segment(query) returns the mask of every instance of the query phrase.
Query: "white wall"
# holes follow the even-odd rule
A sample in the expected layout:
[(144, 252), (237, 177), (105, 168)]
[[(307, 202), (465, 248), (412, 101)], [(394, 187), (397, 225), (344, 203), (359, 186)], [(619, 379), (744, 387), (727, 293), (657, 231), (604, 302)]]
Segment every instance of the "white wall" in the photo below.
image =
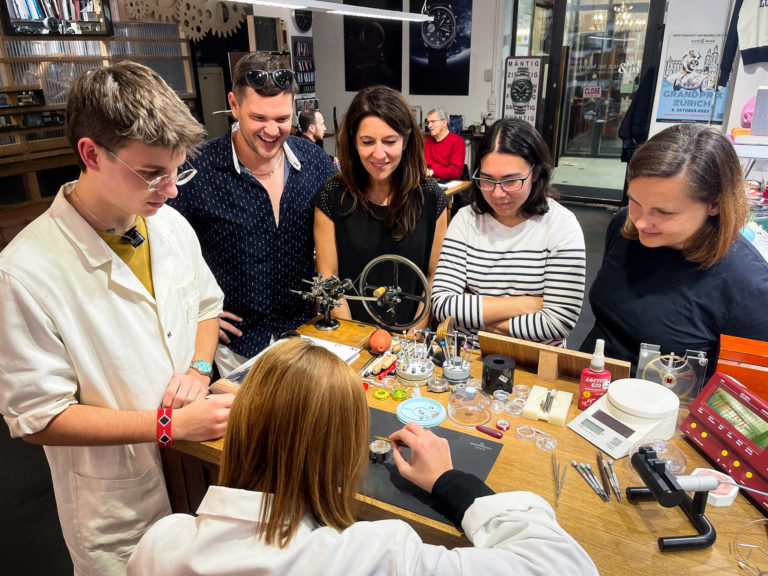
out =
[[(488, 111), (489, 98), (494, 95), (496, 114), (501, 110), (500, 91), (503, 63), (500, 55), (503, 30), (503, 0), (473, 0), (469, 96), (434, 96), (409, 94), (409, 23), (403, 23), (402, 93), (412, 106), (421, 106), (424, 117), (431, 108), (442, 107), (450, 114), (463, 114), (466, 125), (479, 124), (481, 120), (480, 114)], [(344, 81), (343, 16), (315, 12), (311, 31), (314, 38), (317, 94), (328, 128), (332, 130), (332, 110), (335, 105), (337, 109), (337, 118), (340, 123), (345, 110), (356, 93), (344, 91)], [(485, 70), (492, 70), (493, 81), (485, 81)], [(423, 0), (410, 0), (421, 5)], [(404, 10), (408, 5), (408, 0), (404, 0)], [(326, 144), (326, 150), (330, 152), (330, 148)]]
[(730, 110), (726, 116), (727, 120), (727, 133), (730, 133), (732, 129), (741, 127), (741, 122), (740, 118), (742, 109), (749, 99), (755, 96), (759, 87), (764, 86), (768, 86), (768, 64), (762, 63), (744, 66), (739, 52), (736, 57), (738, 69), (735, 62), (731, 78), (731, 83), (735, 85), (735, 89), (731, 97)]

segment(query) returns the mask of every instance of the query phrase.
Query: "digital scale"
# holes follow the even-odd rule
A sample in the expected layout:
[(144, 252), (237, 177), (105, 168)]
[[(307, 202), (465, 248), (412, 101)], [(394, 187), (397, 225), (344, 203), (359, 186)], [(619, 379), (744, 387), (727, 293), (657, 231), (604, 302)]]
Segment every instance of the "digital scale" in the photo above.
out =
[[(691, 405), (689, 414), (681, 426), (681, 430), (691, 442), (739, 484), (763, 491), (768, 491), (768, 404), (754, 392), (731, 377), (716, 371), (712, 377)], [(764, 512), (768, 509), (768, 497), (747, 492), (746, 494), (756, 502)]]
[(606, 393), (593, 404), (568, 423), (568, 427), (608, 454), (615, 459), (628, 455), (632, 447), (639, 442), (656, 439), (667, 440), (675, 434), (680, 401), (677, 395), (669, 389), (660, 384), (637, 378), (618, 379), (610, 384)]

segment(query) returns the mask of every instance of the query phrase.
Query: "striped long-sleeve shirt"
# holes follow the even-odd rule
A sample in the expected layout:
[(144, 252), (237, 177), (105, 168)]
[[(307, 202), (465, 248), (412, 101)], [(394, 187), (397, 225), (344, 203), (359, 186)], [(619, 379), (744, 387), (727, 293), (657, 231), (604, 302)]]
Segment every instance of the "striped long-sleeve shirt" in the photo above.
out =
[(510, 335), (517, 338), (554, 345), (563, 345), (563, 341), (572, 330), (578, 318), (583, 300), (585, 276), (585, 245), (582, 231), (574, 214), (550, 198), (547, 214), (534, 216), (511, 228), (499, 223), (492, 214), (476, 214), (469, 206), (460, 210), (450, 224), (443, 245), (433, 285), (432, 298), (433, 312), (439, 322), (451, 315), (462, 330), (473, 333), (483, 329), (483, 297), (528, 296), (543, 296), (543, 308), (536, 313), (510, 317), (509, 322)]

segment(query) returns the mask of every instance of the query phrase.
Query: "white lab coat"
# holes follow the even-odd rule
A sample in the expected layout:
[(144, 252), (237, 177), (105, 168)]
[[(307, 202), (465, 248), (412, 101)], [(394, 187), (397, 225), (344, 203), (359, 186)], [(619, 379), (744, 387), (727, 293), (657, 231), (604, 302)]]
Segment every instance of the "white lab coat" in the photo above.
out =
[(476, 499), (464, 514), (462, 528), (475, 547), (451, 549), (425, 544), (407, 523), (397, 520), (358, 522), (341, 532), (328, 527), (317, 527), (309, 516), (304, 518), (296, 534), (284, 549), (266, 545), (257, 535), (263, 493), (211, 485), (197, 512), (199, 517), (177, 514), (161, 519), (148, 531), (134, 551), (128, 565), (128, 576), (252, 576), (256, 574), (264, 576), (422, 576), (487, 575), (540, 576), (558, 574), (593, 576), (599, 573), (584, 549), (557, 523), (552, 508), (540, 496), (527, 492), (501, 493)]
[[(23, 230), (0, 254), (0, 350), (4, 351), (0, 371), (0, 409), (14, 437), (28, 435), (44, 429), (52, 418), (74, 403), (124, 410), (156, 409), (173, 374), (186, 373), (193, 356), (198, 321), (217, 317), (224, 297), (202, 256), (197, 238), (184, 218), (168, 206), (147, 220), (155, 298), (150, 294), (126, 264), (116, 255), (65, 199), (75, 183), (63, 185), (49, 210)], [(63, 533), (78, 576), (124, 574), (126, 560), (141, 535), (156, 520), (170, 513), (157, 445), (145, 444), (91, 447), (46, 446)]]

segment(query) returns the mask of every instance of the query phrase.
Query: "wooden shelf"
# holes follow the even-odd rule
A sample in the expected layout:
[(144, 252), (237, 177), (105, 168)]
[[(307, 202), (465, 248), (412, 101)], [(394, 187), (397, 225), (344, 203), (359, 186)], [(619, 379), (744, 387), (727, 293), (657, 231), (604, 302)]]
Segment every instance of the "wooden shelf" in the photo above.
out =
[(32, 105), (28, 105), (6, 106), (7, 107), (0, 106), (0, 115), (41, 112), (43, 111), (60, 110), (65, 110), (67, 105), (44, 105), (34, 104)]
[[(17, 186), (21, 175), (27, 202), (41, 199), (40, 179), (36, 172), (76, 166), (77, 160), (65, 135), (65, 125), (61, 123), (30, 125), (30, 122), (53, 121), (66, 109), (66, 95), (74, 78), (86, 70), (123, 61), (139, 61), (163, 74), (170, 69), (166, 80), (193, 111), (197, 109), (193, 70), (188, 41), (182, 37), (177, 24), (143, 23), (137, 27), (136, 23), (114, 23), (114, 35), (0, 35), (0, 93), (9, 106), (0, 107), (0, 114), (8, 125), (0, 127), (0, 178), (12, 178), (11, 182)], [(36, 92), (42, 102), (20, 105), (17, 96), (24, 92)]]
[(0, 93), (23, 92), (29, 91), (38, 90), (42, 89), (40, 85), (33, 85), (15, 86), (12, 85), (8, 86), (0, 86)]

